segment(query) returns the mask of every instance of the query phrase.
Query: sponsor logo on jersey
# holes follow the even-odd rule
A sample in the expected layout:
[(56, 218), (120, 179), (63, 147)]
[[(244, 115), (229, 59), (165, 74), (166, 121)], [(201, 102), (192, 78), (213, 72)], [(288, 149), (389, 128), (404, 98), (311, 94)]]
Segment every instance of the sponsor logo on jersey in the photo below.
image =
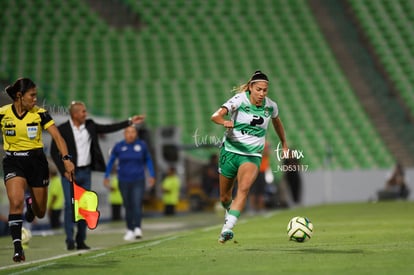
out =
[(4, 127), (5, 128), (15, 128), (16, 126), (13, 121), (6, 121)]
[(5, 130), (4, 132), (5, 136), (16, 136), (16, 134), (15, 130)]
[(140, 152), (142, 148), (141, 147), (139, 144), (136, 144), (134, 147), (134, 151), (139, 152)]
[(270, 112), (268, 107), (266, 107), (264, 111), (264, 115), (265, 117), (269, 117), (270, 116)]
[(27, 151), (23, 152), (13, 152), (13, 156), (26, 157), (30, 156), (29, 155), (29, 152)]

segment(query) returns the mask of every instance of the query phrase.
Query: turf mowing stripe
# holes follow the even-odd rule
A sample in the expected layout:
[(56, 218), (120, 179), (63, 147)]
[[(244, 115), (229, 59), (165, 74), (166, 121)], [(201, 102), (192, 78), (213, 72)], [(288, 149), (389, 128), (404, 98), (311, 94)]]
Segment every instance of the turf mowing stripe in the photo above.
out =
[[(109, 251), (101, 253), (88, 257), (86, 258), (92, 259), (97, 258), (111, 254), (117, 252), (117, 253), (120, 251), (126, 251), (140, 249), (144, 248), (149, 247), (155, 246), (168, 241), (177, 239), (181, 237), (182, 236), (172, 236), (167, 238), (151, 242), (150, 243), (138, 246), (130, 247), (121, 249), (114, 251)], [(191, 233), (187, 234), (185, 235), (191, 235)]]
[(18, 272), (11, 273), (8, 275), (15, 275), (22, 274), (30, 272), (37, 271), (45, 267), (51, 266), (56, 264), (54, 263), (51, 263), (47, 264), (38, 266), (23, 270)]
[[(7, 269), (16, 268), (32, 264), (42, 263), (42, 262), (60, 259), (66, 257), (74, 255), (84, 254), (88, 252), (89, 251), (75, 251), (77, 252), (73, 252), (57, 256), (47, 258), (43, 259), (30, 261), (22, 263), (14, 264), (2, 267), (0, 267), (0, 270), (5, 270)], [(21, 271), (14, 273), (9, 273), (12, 274), (20, 274), (29, 271), (33, 271), (33, 268), (29, 268), (29, 269)], [(56, 263), (49, 263), (39, 266), (35, 267), (39, 269), (41, 269), (40, 268), (55, 264)]]
[(217, 226), (212, 226), (201, 229), (202, 232), (208, 232), (213, 230), (217, 230), (221, 228), (223, 226), (221, 225), (215, 225)]
[[(109, 251), (92, 256), (86, 258), (96, 258), (114, 253), (115, 252), (132, 250), (155, 246), (171, 240), (175, 240), (183, 236), (176, 235), (170, 237), (159, 240), (154, 241), (147, 244), (142, 245), (133, 247), (126, 248), (115, 251)], [(0, 267), (0, 270), (3, 270), (15, 267), (15, 268), (20, 267), (31, 264), (35, 264), (47, 261), (55, 260), (74, 255), (85, 254), (94, 250), (88, 251), (79, 252), (79, 251), (57, 256), (39, 260), (26, 262), (20, 264), (16, 264), (3, 267)], [(21, 274), (33, 271), (36, 271), (49, 266), (57, 263), (53, 262), (47, 264), (41, 265), (14, 273), (10, 273), (10, 275), (14, 275)], [(185, 236), (191, 235), (193, 233), (189, 233)]]
[[(35, 260), (17, 264), (7, 265), (9, 266), (0, 267), (0, 270), (4, 270), (9, 269), (21, 267), (26, 265), (42, 263), (42, 262), (55, 260), (70, 256), (89, 253), (103, 248), (97, 248), (87, 251), (77, 251), (43, 259)], [(156, 240), (146, 244), (125, 248), (118, 250), (115, 252), (123, 251), (135, 250), (158, 245), (168, 241), (174, 240), (179, 238), (193, 234), (193, 229), (190, 231), (186, 230), (183, 232), (178, 232), (173, 235), (162, 239)], [(22, 274), (27, 272), (32, 271), (38, 270), (45, 267), (56, 264), (57, 263), (53, 262), (49, 263), (10, 274)], [(208, 232), (214, 230), (219, 230), (222, 226), (221, 224), (207, 227), (200, 228), (202, 232)], [(115, 251), (108, 251), (94, 255), (86, 258), (97, 258), (108, 255), (114, 253)], [(247, 223), (253, 218), (258, 216), (246, 216), (246, 217), (238, 221), (238, 225)], [(281, 211), (273, 211), (262, 216), (262, 217), (269, 218)]]

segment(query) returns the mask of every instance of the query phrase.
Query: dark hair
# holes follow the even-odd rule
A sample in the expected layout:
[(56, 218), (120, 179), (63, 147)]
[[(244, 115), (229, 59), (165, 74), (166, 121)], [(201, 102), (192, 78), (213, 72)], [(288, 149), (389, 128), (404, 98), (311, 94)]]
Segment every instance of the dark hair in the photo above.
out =
[(259, 70), (258, 70), (254, 72), (254, 73), (247, 83), (241, 85), (237, 87), (234, 87), (232, 90), (239, 93), (240, 92), (244, 92), (248, 90), (249, 89), (249, 85), (252, 83), (260, 81), (264, 81), (269, 82), (268, 77), (263, 73)]
[(29, 90), (36, 87), (35, 83), (30, 79), (28, 78), (18, 78), (13, 85), (10, 85), (5, 88), (5, 92), (11, 97), (13, 101), (16, 100), (16, 96), (19, 91), (20, 93), (21, 91), (22, 95)]
[(255, 71), (255, 72), (251, 78), (249, 82), (251, 83), (253, 82), (260, 81), (264, 81), (268, 82), (269, 81), (267, 76), (259, 70)]

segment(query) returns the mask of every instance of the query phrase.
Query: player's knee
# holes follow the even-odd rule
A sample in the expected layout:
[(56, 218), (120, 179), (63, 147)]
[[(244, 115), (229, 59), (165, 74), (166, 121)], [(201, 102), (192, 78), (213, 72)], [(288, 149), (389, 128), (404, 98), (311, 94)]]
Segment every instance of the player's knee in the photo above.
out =
[(10, 213), (22, 213), (24, 208), (24, 200), (14, 198), (9, 201), (10, 205)]

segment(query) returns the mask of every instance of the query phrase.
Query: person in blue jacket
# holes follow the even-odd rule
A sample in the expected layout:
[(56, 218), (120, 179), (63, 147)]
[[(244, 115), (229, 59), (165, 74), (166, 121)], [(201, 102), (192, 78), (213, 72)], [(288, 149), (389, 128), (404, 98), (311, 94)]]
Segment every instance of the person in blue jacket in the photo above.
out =
[(110, 174), (115, 160), (118, 160), (117, 177), (118, 175), (119, 186), (123, 200), (123, 204), (125, 208), (125, 215), (127, 230), (123, 240), (131, 241), (142, 237), (141, 223), (142, 217), (142, 202), (146, 187), (145, 168), (147, 168), (150, 176), (149, 180), (149, 184), (151, 188), (155, 185), (155, 173), (153, 164), (149, 149), (146, 143), (138, 138), (138, 131), (134, 126), (130, 126), (124, 129), (124, 140), (116, 143), (111, 152), (106, 168), (104, 179), (104, 183), (105, 187), (110, 188)]

